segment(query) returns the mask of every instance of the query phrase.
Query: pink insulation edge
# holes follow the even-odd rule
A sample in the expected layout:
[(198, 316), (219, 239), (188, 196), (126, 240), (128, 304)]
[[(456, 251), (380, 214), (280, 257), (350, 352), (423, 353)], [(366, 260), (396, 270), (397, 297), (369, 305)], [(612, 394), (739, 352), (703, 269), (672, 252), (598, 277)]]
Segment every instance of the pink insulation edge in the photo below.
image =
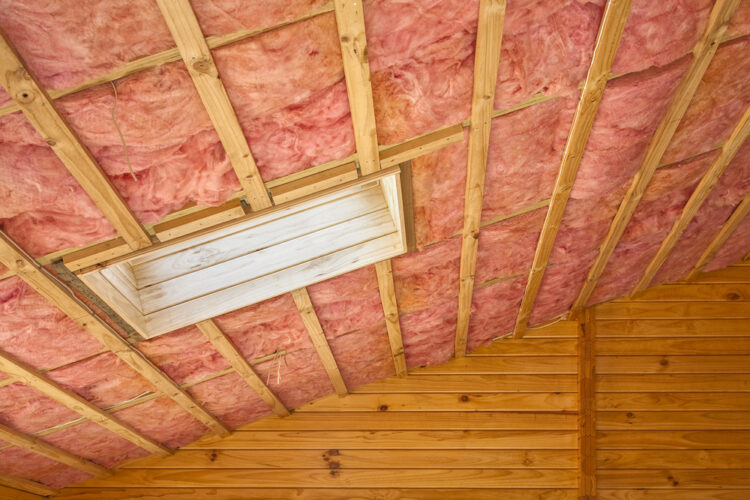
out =
[(33, 481), (39, 482), (56, 489), (83, 481), (92, 477), (91, 475), (29, 451), (14, 447), (0, 451), (0, 474), (16, 476)]
[(745, 217), (736, 230), (732, 233), (724, 244), (703, 269), (706, 273), (707, 272), (723, 268), (738, 262), (750, 251), (750, 217)]

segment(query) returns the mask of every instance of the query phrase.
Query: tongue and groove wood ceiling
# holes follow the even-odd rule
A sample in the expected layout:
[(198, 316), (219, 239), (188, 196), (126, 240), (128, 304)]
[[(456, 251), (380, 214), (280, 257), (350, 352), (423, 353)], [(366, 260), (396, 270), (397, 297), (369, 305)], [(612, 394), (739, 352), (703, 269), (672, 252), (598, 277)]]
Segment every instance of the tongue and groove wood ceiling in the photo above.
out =
[[(271, 413), (283, 415), (306, 402), (395, 374), (405, 375), (408, 367), (441, 363), (506, 334), (523, 337), (528, 327), (579, 313), (584, 307), (738, 262), (750, 248), (750, 145), (750, 0), (542, 0), (521, 2), (496, 0), (317, 0), (239, 1), (233, 0), (33, 1), (0, 0), (0, 173), (0, 309), (0, 479), (10, 485), (46, 491), (102, 475), (121, 462), (153, 453), (164, 455), (210, 432), (219, 435)], [(74, 255), (91, 265), (284, 202), (400, 163), (411, 185), (414, 247), (407, 254), (145, 341), (96, 313), (57, 279), (60, 257)]]

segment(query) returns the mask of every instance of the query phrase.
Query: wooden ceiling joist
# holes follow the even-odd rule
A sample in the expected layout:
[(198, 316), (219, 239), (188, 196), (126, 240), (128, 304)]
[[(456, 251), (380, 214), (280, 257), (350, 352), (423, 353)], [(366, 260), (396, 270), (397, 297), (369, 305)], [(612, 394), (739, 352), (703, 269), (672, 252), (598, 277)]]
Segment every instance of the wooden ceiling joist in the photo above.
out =
[(464, 357), (466, 350), (475, 273), (485, 178), (486, 165), (490, 139), (490, 133), (496, 85), (498, 73), (506, 4), (505, 0), (481, 0), (479, 10), (479, 17), (474, 64), (474, 72), (465, 196), (464, 219), (460, 266), (460, 284), (458, 300), (458, 311), (455, 344), (455, 357)]
[(272, 205), (238, 119), (232, 106), (194, 12), (188, 0), (157, 0), (159, 7), (207, 112), (225, 149), (250, 205), (253, 210), (259, 210)]
[(401, 331), (391, 263), (390, 259), (377, 263), (375, 266), (381, 299), (384, 312), (396, 375), (401, 377), (407, 375), (407, 369)]
[(559, 172), (557, 177), (550, 204), (538, 242), (532, 266), (514, 329), (514, 336), (520, 338), (525, 332), (554, 244), (577, 173), (608, 79), (630, 11), (632, 0), (608, 0), (605, 8), (594, 48), (592, 59), (565, 147)]
[(701, 180), (684, 207), (680, 216), (675, 222), (639, 281), (632, 292), (633, 296), (643, 292), (649, 285), (690, 223), (726, 168), (732, 160), (743, 143), (750, 135), (750, 107), (748, 107), (740, 120), (733, 130), (729, 138), (721, 148), (721, 152)]
[(191, 398), (184, 390), (148, 360), (145, 356), (119, 336), (114, 330), (96, 315), (67, 288), (38, 264), (22, 250), (4, 233), (0, 232), (0, 262), (13, 271), (34, 289), (82, 327), (90, 334), (150, 382), (213, 432), (222, 436), (229, 435), (229, 430)]
[(643, 161), (620, 205), (579, 294), (572, 307), (571, 316), (585, 307), (606, 267), (609, 260), (632, 217), (653, 176), (709, 65), (732, 18), (740, 0), (717, 0), (712, 10), (702, 36), (694, 48), (692, 61), (676, 90), (674, 96), (649, 145)]
[(150, 238), (97, 162), (62, 116), (56, 109), (52, 101), (25, 64), (4, 33), (0, 33), (0, 83), (19, 106), (27, 118), (98, 207), (130, 248), (135, 249), (150, 245)]
[(213, 320), (209, 319), (196, 324), (200, 331), (206, 336), (209, 341), (243, 379), (269, 406), (276, 415), (283, 416), (288, 416), (290, 412), (272, 391), (267, 386), (257, 374), (229, 339)]
[[(56, 494), (56, 490), (45, 485), (37, 482), (10, 475), (0, 474), (0, 486), (5, 486), (12, 489), (30, 493), (46, 497)], [(4, 492), (0, 490), (0, 494)]]
[(81, 457), (73, 454), (43, 441), (38, 438), (30, 436), (0, 424), (0, 440), (10, 443), (16, 446), (27, 450), (77, 469), (97, 477), (107, 477), (111, 476), (111, 472), (105, 468)]
[(292, 296), (310, 336), (313, 344), (334, 388), (335, 392), (341, 397), (349, 393), (339, 369), (314, 309), (308, 293), (305, 287), (291, 292)]
[(72, 391), (63, 388), (40, 372), (5, 353), (0, 352), (0, 369), (14, 378), (74, 411), (82, 416), (154, 454), (163, 455), (170, 455), (170, 450), (141, 434), (130, 426), (120, 421)]

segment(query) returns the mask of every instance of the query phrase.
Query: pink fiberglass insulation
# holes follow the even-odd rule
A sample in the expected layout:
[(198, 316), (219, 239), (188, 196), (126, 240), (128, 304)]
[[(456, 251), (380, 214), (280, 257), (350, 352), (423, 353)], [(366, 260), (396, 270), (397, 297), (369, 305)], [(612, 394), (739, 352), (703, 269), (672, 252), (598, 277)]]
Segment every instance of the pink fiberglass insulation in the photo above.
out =
[(209, 342), (204, 334), (195, 327), (191, 326), (138, 343), (137, 348), (172, 379), (179, 384), (196, 382), (208, 376), (229, 368), (229, 363)]
[(103, 350), (102, 345), (53, 305), (16, 276), (0, 281), (0, 348), (20, 360), (38, 369), (47, 369), (69, 363)]
[(255, 420), (272, 414), (270, 408), (260, 397), (237, 373), (232, 373), (198, 384), (188, 389), (189, 394), (206, 410), (219, 419), (230, 428), (236, 428)]
[(105, 467), (111, 468), (124, 461), (142, 457), (150, 453), (145, 450), (91, 421), (87, 421), (76, 425), (44, 436), (43, 440), (74, 454), (93, 461)]
[(330, 346), (347, 388), (351, 390), (362, 385), (395, 375), (395, 370), (385, 322), (384, 320), (372, 326), (337, 337), (330, 341)]
[(713, 4), (713, 0), (668, 0), (655, 2), (650, 0), (634, 0), (611, 73), (617, 74), (628, 73), (643, 70), (651, 66), (662, 66), (680, 58), (691, 51), (703, 32)]
[(480, 230), (475, 279), (475, 286), (490, 280), (528, 273), (532, 263), (538, 239), (547, 211), (545, 207), (531, 212), (495, 223)]
[(458, 299), (454, 297), (440, 302), (435, 301), (431, 306), (421, 310), (401, 315), (400, 322), (407, 366), (412, 367), (430, 365), (446, 362), (453, 357), (454, 353)]
[(24, 433), (35, 433), (79, 418), (79, 414), (58, 403), (32, 388), (17, 382), (0, 388), (0, 423)]
[(731, 235), (709, 263), (704, 268), (704, 272), (707, 272), (723, 268), (738, 262), (750, 251), (750, 217), (746, 217)]
[(268, 386), (284, 404), (289, 409), (297, 408), (310, 401), (333, 393), (333, 387), (316, 351), (312, 346), (308, 348), (295, 350), (277, 358), (257, 364), (254, 368), (263, 381), (267, 381)]
[(371, 1), (364, 2), (365, 19), (378, 137), (380, 144), (391, 144), (448, 125), (463, 121), (469, 116), (473, 75), (474, 43), (478, 10), (478, 0), (429, 0), (421, 2), (409, 2), (402, 0)]
[(502, 281), (498, 283), (475, 290), (473, 294), (467, 350), (472, 351), (478, 347), (489, 342), (495, 338), (512, 332), (524, 292), (528, 276), (525, 272), (520, 276)]
[(176, 402), (165, 396), (160, 397), (113, 413), (115, 417), (128, 424), (141, 433), (169, 448), (177, 448), (195, 441), (209, 431), (201, 423), (179, 406)]
[(308, 167), (348, 156), (354, 152), (353, 136), (339, 43), (334, 15), (329, 13), (215, 50), (214, 56), (223, 81), (246, 136), (263, 178), (267, 181)]
[(343, 334), (371, 326), (384, 321), (384, 315), (378, 285), (377, 277), (374, 266), (369, 266), (311, 286), (307, 288), (316, 313), (327, 338), (331, 339)]
[(657, 170), (598, 282), (596, 288), (589, 301), (590, 305), (629, 294), (656, 253), (662, 241), (680, 215), (685, 204), (700, 180), (719, 153), (712, 152), (704, 155)]
[(717, 51), (706, 72), (691, 103), (662, 159), (662, 163), (671, 163), (708, 150), (720, 144), (728, 138), (733, 128), (750, 102), (750, 36), (722, 44)]
[(407, 254), (392, 259), (393, 272), (397, 301), (400, 313), (408, 313), (420, 310), (449, 298), (457, 297), (459, 286), (459, 274), (461, 243), (461, 238), (454, 238), (426, 247), (420, 251)]
[(750, 33), (750, 0), (741, 0), (738, 8), (733, 17), (727, 30), (727, 34), (735, 36), (740, 35), (744, 35)]
[(142, 376), (113, 353), (107, 352), (67, 366), (53, 370), (47, 373), (48, 377), (65, 388), (72, 390), (95, 405), (105, 408), (130, 400), (144, 393), (154, 392), (158, 390)]
[(91, 478), (91, 475), (34, 453), (20, 448), (14, 447), (0, 451), (0, 474), (16, 476), (45, 484), (53, 488), (59, 488)]
[(62, 0), (53, 2), (39, 1), (19, 2), (12, 0), (1, 0), (0, 5), (3, 15), (0, 19), (0, 25), (45, 88), (63, 89), (94, 77), (102, 75), (135, 59), (171, 48), (174, 43), (156, 3), (150, 0), (135, 0), (124, 3), (117, 0)]
[(321, 8), (327, 4), (327, 0), (277, 0), (272, 3), (262, 0), (193, 0), (191, 3), (205, 36), (226, 34), (248, 29), (261, 29), (285, 22), (291, 21)]
[(577, 260), (549, 265), (546, 269), (536, 301), (531, 315), (529, 325), (534, 326), (555, 318), (569, 310), (581, 287), (596, 256), (596, 252), (591, 252), (582, 256)]
[(492, 120), (490, 147), (488, 154), (482, 215), (484, 221), (509, 214), (551, 196), (576, 102), (571, 98), (557, 98), (496, 118)]

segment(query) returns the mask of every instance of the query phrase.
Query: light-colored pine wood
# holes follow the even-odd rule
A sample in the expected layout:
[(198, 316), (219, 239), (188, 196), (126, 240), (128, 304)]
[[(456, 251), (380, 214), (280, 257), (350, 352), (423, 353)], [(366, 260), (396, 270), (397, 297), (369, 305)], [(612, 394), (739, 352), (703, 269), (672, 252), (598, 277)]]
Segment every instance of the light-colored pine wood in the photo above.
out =
[(701, 273), (690, 282), (699, 283), (750, 283), (750, 266), (731, 266), (731, 267), (705, 273)]
[(398, 380), (388, 379), (372, 383), (351, 392), (360, 394), (395, 393), (441, 393), (464, 392), (490, 393), (513, 392), (577, 392), (576, 375), (546, 374), (525, 374), (517, 375), (495, 374), (490, 375), (486, 374), (474, 375), (463, 374), (454, 376), (450, 375), (434, 375), (412, 374), (408, 379)]
[(688, 356), (601, 356), (596, 359), (597, 374), (628, 374), (663, 373), (699, 374), (710, 373), (724, 374), (733, 373), (750, 373), (750, 356), (746, 355)]
[(597, 455), (599, 469), (622, 469), (635, 468), (642, 469), (646, 468), (653, 469), (665, 468), (676, 469), (699, 469), (703, 468), (716, 469), (731, 469), (750, 468), (750, 450), (704, 450), (699, 453), (694, 451), (656, 450), (603, 450)]
[(744, 373), (737, 374), (721, 373), (713, 374), (616, 374), (598, 375), (597, 380), (597, 392), (660, 392), (669, 387), (674, 393), (685, 392), (746, 392), (750, 391), (750, 374)]
[(327, 373), (335, 391), (339, 396), (343, 396), (347, 394), (348, 390), (339, 369), (314, 309), (308, 293), (306, 289), (302, 288), (291, 292), (294, 301), (298, 309), (323, 366)]
[(635, 175), (628, 190), (620, 204), (599, 252), (573, 305), (571, 315), (585, 306), (592, 294), (609, 260), (633, 215), (653, 176), (713, 57), (736, 9), (740, 0), (718, 0), (713, 7), (702, 36), (693, 49), (693, 58), (690, 66), (680, 82), (665, 114), (651, 140), (639, 170)]
[[(40, 483), (17, 477), (4, 474), (0, 474), (0, 487), (4, 486), (11, 490), (12, 495), (14, 490), (20, 490), (20, 492), (26, 492), (46, 497), (55, 494), (56, 490)], [(22, 493), (21, 498), (23, 498)]]
[(4, 234), (0, 231), (0, 262), (14, 271), (35, 290), (48, 300), (131, 367), (211, 430), (220, 435), (229, 435), (228, 429), (193, 400), (188, 394), (137, 350), (124, 340), (108, 325), (96, 315), (67, 288), (40, 266)]
[(750, 489), (742, 490), (733, 489), (711, 490), (686, 490), (682, 489), (668, 490), (660, 490), (644, 489), (640, 490), (628, 489), (600, 489), (600, 500), (652, 500), (656, 499), (661, 500), (745, 500), (750, 494)]
[(750, 319), (750, 302), (736, 302), (732, 301), (722, 302), (696, 302), (642, 302), (606, 303), (598, 305), (594, 309), (597, 319), (706, 319), (715, 318), (738, 319)]
[(269, 189), (272, 197), (275, 204), (279, 204), (318, 192), (328, 187), (338, 185), (358, 178), (358, 174), (355, 162), (350, 162), (342, 165), (306, 176), (274, 187)]
[(450, 126), (444, 127), (397, 144), (380, 147), (380, 168), (386, 168), (398, 165), (402, 163), (438, 150), (453, 144), (463, 141), (464, 137), (464, 130), (462, 124), (455, 124)]
[(283, 416), (287, 416), (290, 414), (288, 410), (275, 394), (271, 391), (237, 349), (216, 324), (214, 321), (209, 319), (196, 324), (199, 330), (206, 336), (209, 341), (243, 379), (269, 406), (276, 415)]
[[(750, 284), (741, 283), (735, 284), (707, 284), (695, 285), (684, 283), (678, 284), (667, 284), (651, 287), (646, 290), (637, 297), (637, 301), (679, 302), (702, 301), (718, 301), (722, 302), (741, 301), (750, 301)], [(630, 302), (623, 298), (610, 302)]]
[(526, 287), (514, 329), (514, 335), (517, 339), (524, 335), (554, 244), (577, 173), (608, 79), (610, 72), (630, 10), (632, 0), (609, 0), (604, 11), (588, 72), (563, 153), (562, 160), (549, 207), (538, 242)]
[(0, 440), (4, 441), (19, 447), (80, 470), (97, 477), (110, 477), (112, 473), (105, 468), (81, 457), (68, 452), (39, 439), (17, 431), (9, 427), (0, 424)]
[(662, 430), (656, 431), (646, 430), (614, 431), (600, 431), (597, 436), (597, 443), (598, 449), (719, 449), (750, 449), (750, 431), (744, 430), (678, 430), (674, 431), (668, 430)]
[(750, 338), (742, 337), (737, 338), (729, 337), (710, 337), (704, 338), (694, 337), (692, 338), (663, 338), (623, 339), (602, 339), (597, 341), (597, 353), (604, 355), (736, 355), (750, 355)]
[(591, 311), (586, 311), (583, 326), (580, 330), (578, 341), (578, 396), (579, 400), (578, 419), (578, 489), (579, 500), (594, 500), (597, 496), (596, 467), (597, 459), (596, 436), (595, 384), (597, 379), (595, 359), (596, 359), (595, 347), (596, 325)]
[(166, 455), (171, 452), (166, 448), (138, 432), (130, 426), (117, 419), (75, 393), (62, 387), (50, 379), (31, 367), (3, 352), (0, 352), (0, 370), (52, 399), (69, 408), (73, 411), (152, 453)]
[(472, 352), (469, 356), (556, 356), (577, 356), (577, 339), (540, 338), (538, 339), (523, 339), (525, 340), (505, 338), (507, 339), (500, 339), (486, 346), (481, 347)]
[(674, 320), (654, 320), (650, 319), (634, 320), (610, 320), (598, 322), (598, 338), (635, 337), (717, 337), (729, 337), (746, 336), (750, 334), (750, 320), (742, 319), (735, 320), (731, 319), (685, 320), (678, 319)]
[(43, 497), (39, 495), (9, 487), (0, 484), (0, 498), (6, 498), (9, 500), (40, 500), (48, 497)]
[[(670, 392), (652, 393), (599, 393), (596, 397), (598, 411), (622, 410), (633, 411), (750, 411), (750, 396), (746, 393), (721, 392), (711, 393), (674, 393)], [(671, 388), (665, 387), (665, 392)]]
[(657, 470), (622, 469), (618, 470), (602, 470), (599, 474), (599, 481), (603, 488), (644, 488), (667, 489), (699, 489), (750, 488), (750, 469), (734, 470)]
[(656, 254), (650, 262), (631, 294), (636, 295), (642, 292), (647, 288), (698, 211), (741, 146), (750, 134), (750, 106), (748, 106), (740, 120), (733, 130), (729, 138), (721, 148), (721, 152), (694, 190), (678, 218), (661, 244)]
[(564, 375), (577, 373), (577, 358), (570, 356), (542, 356), (532, 357), (510, 356), (499, 356), (495, 357), (485, 356), (458, 358), (446, 363), (412, 369), (412, 374), (453, 375), (467, 375), (474, 374), (478, 375), (493, 374), (551, 374)]
[(492, 115), (498, 72), (506, 4), (506, 0), (481, 0), (476, 41), (472, 98), (464, 208), (457, 322), (455, 344), (455, 357), (465, 357), (467, 343), (479, 237), (487, 158), (489, 147)]
[(391, 263), (389, 259), (375, 264), (375, 266), (383, 310), (385, 317), (389, 340), (397, 377), (398, 376), (402, 377), (407, 375), (407, 369), (401, 331)]
[(257, 210), (269, 207), (272, 203), (259, 172), (239, 122), (232, 106), (194, 12), (188, 0), (157, 0), (158, 5), (202, 101), (229, 158), (252, 209)]
[(746, 411), (603, 411), (598, 413), (597, 428), (604, 430), (691, 430), (710, 429), (714, 430), (729, 429), (741, 429), (750, 430), (750, 412)]
[(211, 207), (180, 217), (171, 219), (167, 221), (154, 225), (153, 230), (159, 241), (166, 241), (218, 224), (244, 216), (245, 212), (239, 199), (234, 199), (216, 207)]
[(26, 117), (109, 221), (130, 248), (135, 249), (150, 245), (150, 238), (97, 162), (62, 116), (56, 109), (52, 101), (29, 70), (5, 35), (0, 32), (0, 83), (19, 106)]

